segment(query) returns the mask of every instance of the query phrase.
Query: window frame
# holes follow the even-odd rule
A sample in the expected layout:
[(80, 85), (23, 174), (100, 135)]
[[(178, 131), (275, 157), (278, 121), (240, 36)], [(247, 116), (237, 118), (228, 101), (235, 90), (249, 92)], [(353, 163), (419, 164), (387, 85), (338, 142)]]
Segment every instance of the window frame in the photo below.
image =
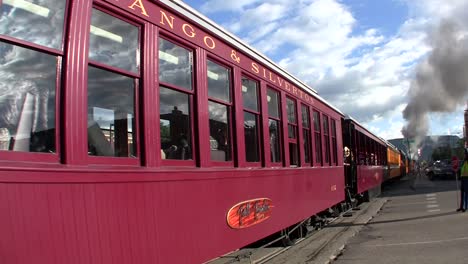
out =
[[(141, 91), (144, 90), (143, 71), (144, 57), (142, 52), (145, 41), (144, 36), (145, 24), (139, 19), (135, 19), (131, 20), (128, 16), (123, 15), (111, 8), (104, 7), (100, 5), (93, 4), (90, 14), (90, 21), (92, 16), (92, 9), (96, 9), (106, 14), (136, 27), (139, 31), (138, 38), (139, 62), (138, 69), (138, 73), (136, 73), (122, 69), (89, 59), (89, 43), (87, 43), (88, 51), (87, 57), (86, 71), (88, 71), (89, 67), (93, 67), (116, 74), (128, 77), (133, 79), (134, 88), (134, 97), (133, 101), (134, 107), (134, 112), (135, 128), (131, 128), (137, 130), (134, 132), (135, 138), (135, 142), (134, 144), (136, 157), (118, 157), (85, 155), (88, 164), (93, 164), (100, 165), (107, 164), (114, 165), (139, 166), (141, 163), (143, 150), (142, 149), (140, 131), (141, 122), (140, 109), (143, 102), (143, 98), (140, 98)], [(88, 142), (87, 132), (85, 132), (84, 137), (86, 145)], [(91, 34), (90, 31), (91, 23), (89, 22), (87, 34)], [(89, 107), (87, 97), (85, 105), (86, 109)], [(88, 95), (88, 84), (86, 84), (86, 89), (85, 94)], [(86, 74), (86, 80), (89, 81), (89, 76)]]
[(338, 164), (338, 151), (337, 132), (337, 123), (335, 119), (331, 118), (330, 117), (331, 140), (331, 144), (332, 160), (332, 164), (337, 166)]
[(278, 117), (271, 116), (268, 110), (268, 100), (266, 103), (267, 114), (266, 112), (267, 122), (266, 122), (268, 129), (266, 129), (268, 132), (268, 138), (270, 137), (269, 126), (270, 120), (277, 122), (278, 126), (277, 125), (279, 135), (278, 136), (279, 150), (278, 148), (279, 157), (279, 161), (274, 163), (271, 159), (271, 144), (269, 139), (268, 144), (265, 148), (266, 155), (265, 155), (268, 159), (270, 167), (283, 167), (285, 163), (284, 143), (283, 138), (284, 138), (283, 133), (284, 133), (283, 128), (282, 100), (282, 95), (281, 91), (271, 86), (267, 85), (266, 88), (266, 100), (268, 96), (268, 91), (270, 90), (276, 93), (278, 101), (277, 103)]
[[(321, 113), (318, 109), (314, 108), (313, 107), (312, 116), (313, 123), (314, 143), (314, 148), (315, 158), (313, 161), (313, 166), (315, 167), (319, 167), (323, 166), (324, 162), (323, 156), (322, 135), (322, 122)], [(315, 113), (317, 113), (318, 123), (318, 128), (315, 127), (315, 122), (316, 118)]]
[[(288, 154), (289, 160), (289, 166), (292, 167), (300, 167), (301, 165), (300, 151), (299, 136), (299, 121), (297, 108), (298, 106), (298, 101), (294, 98), (290, 96), (286, 95), (286, 102), (285, 107), (288, 114), (287, 121)], [(294, 113), (295, 122), (290, 121), (289, 119), (288, 104), (288, 100), (294, 103), (293, 111)], [(292, 166), (291, 159), (292, 151), (290, 147), (288, 147), (292, 144), (296, 145), (295, 146), (297, 158), (297, 164), (293, 165)], [(295, 136), (294, 138), (290, 138), (289, 135), (289, 131), (290, 127), (293, 129)], [(302, 116), (301, 118), (301, 123), (302, 121)]]
[[(307, 105), (303, 103), (301, 103), (301, 109), (302, 135), (303, 133), (302, 138), (303, 142), (302, 142), (304, 157), (303, 166), (307, 166), (308, 167), (312, 166), (314, 157), (313, 152), (313, 139), (312, 141), (313, 136), (312, 125), (310, 112), (310, 106)], [(307, 110), (305, 119), (306, 118), (308, 123), (308, 127), (304, 126), (303, 122), (304, 116), (304, 109)], [(305, 160), (306, 149), (304, 148), (307, 148), (309, 153), (309, 161)], [(307, 139), (310, 143), (306, 145), (306, 141), (305, 133), (306, 131), (309, 135)]]
[[(208, 89), (208, 81), (206, 81), (206, 87), (201, 88), (203, 89), (206, 88), (206, 108), (209, 112), (209, 101), (219, 104), (229, 107), (228, 108), (229, 113), (228, 118), (228, 124), (230, 144), (231, 144), (230, 149), (231, 160), (225, 161), (212, 160), (210, 156), (207, 160), (207, 165), (213, 167), (234, 167), (235, 162), (236, 158), (235, 154), (236, 152), (234, 138), (234, 130), (235, 110), (236, 106), (234, 98), (235, 97), (234, 90), (235, 85), (234, 78), (234, 68), (231, 64), (227, 63), (211, 54), (207, 54), (205, 59), (206, 65), (206, 72), (201, 74), (206, 74), (205, 78), (208, 78), (207, 74), (208, 66), (208, 61), (215, 63), (225, 68), (229, 69), (229, 79), (230, 83), (229, 92), (230, 102), (227, 102), (220, 99), (209, 96)], [(210, 118), (208, 113), (207, 119), (208, 123), (208, 142), (206, 142), (210, 151), (210, 131), (209, 122)], [(205, 142), (201, 142), (201, 144), (205, 144)], [(195, 81), (193, 85), (196, 85)]]
[[(198, 83), (196, 82), (197, 68), (197, 59), (198, 47), (175, 35), (162, 29), (158, 29), (158, 34), (154, 38), (156, 39), (155, 44), (155, 48), (156, 54), (154, 58), (157, 63), (155, 75), (155, 85), (158, 101), (157, 105), (159, 116), (157, 116), (157, 122), (156, 126), (158, 126), (156, 133), (158, 132), (156, 146), (161, 150), (161, 132), (159, 128), (160, 120), (160, 88), (161, 86), (189, 95), (189, 106), (191, 115), (190, 122), (191, 130), (191, 149), (192, 159), (188, 160), (164, 159), (160, 156), (160, 167), (177, 167), (175, 166), (194, 167), (197, 165), (199, 148), (198, 141), (197, 127), (198, 118), (195, 110), (197, 106), (197, 88)], [(169, 83), (159, 81), (159, 40), (160, 38), (173, 43), (192, 52), (192, 72), (191, 76), (192, 80), (192, 89), (188, 90)]]
[[(240, 79), (240, 84), (241, 104), (240, 108), (242, 111), (242, 128), (245, 121), (244, 117), (246, 112), (255, 116), (257, 121), (256, 123), (257, 127), (256, 129), (257, 135), (257, 152), (259, 161), (247, 161), (247, 157), (245, 152), (247, 151), (245, 140), (245, 129), (246, 128), (242, 129), (243, 133), (244, 151), (242, 154), (244, 158), (245, 166), (250, 167), (261, 167), (264, 162), (263, 157), (263, 149), (262, 130), (263, 126), (262, 117), (262, 111), (261, 88), (261, 82), (259, 79), (255, 78), (250, 74), (241, 70)], [(242, 89), (242, 78), (246, 78), (256, 83), (257, 93), (257, 111), (244, 107), (244, 103)]]
[(54, 136), (55, 152), (53, 153), (0, 150), (0, 163), (13, 161), (33, 163), (45, 163), (60, 164), (63, 156), (66, 152), (63, 142), (64, 133), (62, 127), (63, 123), (61, 118), (62, 106), (62, 102), (61, 98), (63, 93), (63, 89), (67, 89), (66, 85), (61, 81), (65, 78), (66, 72), (64, 65), (68, 52), (64, 49), (68, 43), (68, 39), (71, 34), (68, 29), (70, 26), (70, 15), (71, 1), (67, 0), (64, 7), (64, 14), (62, 26), (62, 35), (60, 49), (51, 48), (32, 42), (6, 35), (0, 34), (0, 41), (12, 45), (53, 56), (56, 62), (55, 71), (56, 76), (54, 84), (55, 94), (55, 101), (54, 99), (55, 111), (54, 115), (55, 121), (55, 131)]
[[(322, 128), (323, 142), (324, 148), (323, 152), (324, 156), (323, 164), (326, 166), (331, 166), (331, 153), (330, 126), (330, 119), (328, 115), (324, 114), (322, 114), (322, 123), (323, 121)], [(327, 125), (327, 127), (325, 127), (325, 122)]]

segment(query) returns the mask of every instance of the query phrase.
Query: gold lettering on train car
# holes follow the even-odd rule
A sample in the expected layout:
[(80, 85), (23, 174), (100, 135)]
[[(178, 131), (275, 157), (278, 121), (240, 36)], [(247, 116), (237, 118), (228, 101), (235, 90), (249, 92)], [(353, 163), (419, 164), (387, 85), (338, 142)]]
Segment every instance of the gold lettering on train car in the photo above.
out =
[(238, 63), (240, 63), (240, 57), (238, 56), (237, 55), (235, 50), (232, 50), (231, 53), (231, 59), (237, 62)]
[(270, 81), (271, 81), (276, 84), (276, 82), (272, 77), (272, 72), (269, 72)]
[(252, 71), (253, 71), (258, 74), (259, 72), (259, 67), (256, 63), (252, 62), (251, 65), (251, 67)]
[(164, 20), (166, 20), (169, 25), (172, 30), (173, 28), (174, 17), (170, 15), (171, 20), (170, 21), (166, 14), (166, 13), (161, 10), (160, 13), (161, 11), (161, 19), (160, 24), (165, 25)]
[(267, 78), (266, 74), (266, 70), (267, 69), (263, 68), (263, 77), (266, 78)]
[(134, 6), (139, 7), (141, 9), (141, 13), (146, 16), (149, 17), (149, 15), (148, 15), (142, 2), (141, 1), (143, 0), (135, 0), (133, 4), (129, 6), (127, 6), (131, 9), (135, 10)]
[(284, 82), (284, 80), (277, 76), (277, 80), (280, 87), (282, 87), (282, 86)]
[[(187, 37), (192, 38), (196, 36), (196, 35), (195, 31), (191, 25), (184, 23), (182, 27), (182, 29), (186, 36), (189, 36)], [(190, 31), (188, 33), (187, 31), (187, 27), (188, 27)]]
[(300, 98), (303, 99), (303, 94), (302, 90), (299, 90)]
[(290, 84), (286, 82), (285, 85), (285, 89), (288, 91), (290, 91)]
[(294, 85), (293, 88), (293, 92), (292, 90), (293, 94), (297, 95), (297, 89)]
[[(216, 45), (214, 41), (211, 37), (207, 36), (204, 37), (204, 42), (207, 47), (211, 49), (214, 49)], [(210, 40), (211, 44), (211, 45), (206, 42), (209, 40)]]

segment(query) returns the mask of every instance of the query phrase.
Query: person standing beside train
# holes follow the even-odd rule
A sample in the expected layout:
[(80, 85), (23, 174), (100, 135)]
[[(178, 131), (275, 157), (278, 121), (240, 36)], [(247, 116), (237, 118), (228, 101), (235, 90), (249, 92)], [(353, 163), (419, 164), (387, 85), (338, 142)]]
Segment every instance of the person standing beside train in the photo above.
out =
[(463, 162), (461, 166), (460, 174), (461, 184), (461, 202), (460, 207), (456, 210), (459, 211), (465, 212), (468, 207), (468, 149), (465, 149), (465, 157)]

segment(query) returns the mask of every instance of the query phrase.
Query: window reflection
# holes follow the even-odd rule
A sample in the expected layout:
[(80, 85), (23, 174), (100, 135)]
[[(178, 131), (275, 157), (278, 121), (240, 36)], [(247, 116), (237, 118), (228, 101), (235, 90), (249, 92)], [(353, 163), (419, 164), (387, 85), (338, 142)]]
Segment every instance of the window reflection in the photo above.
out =
[(209, 119), (210, 137), (211, 159), (219, 161), (231, 161), (231, 146), (229, 130), (230, 122), (230, 118), (229, 107), (224, 105), (209, 101)]
[(269, 128), (270, 154), (271, 162), (281, 162), (280, 141), (280, 135), (279, 122), (275, 120), (270, 119), (269, 122)]
[(298, 144), (297, 137), (298, 128), (297, 125), (296, 106), (296, 102), (290, 98), (286, 98), (286, 106), (288, 122), (288, 130), (289, 146), (289, 150), (290, 166), (298, 166), (299, 164), (299, 154), (297, 144)]
[(159, 78), (160, 82), (171, 84), (187, 90), (192, 90), (192, 52), (173, 43), (164, 39), (160, 38), (159, 41)]
[(169, 159), (184, 160), (192, 159), (191, 125), (190, 102), (190, 95), (164, 87), (160, 87), (160, 125), (161, 147), (164, 154), (163, 158)]
[(134, 80), (131, 78), (93, 67), (89, 67), (88, 76), (88, 149), (89, 155), (102, 156), (129, 157), (136, 157), (136, 152), (135, 144), (136, 140), (134, 113)]
[(329, 124), (328, 117), (324, 115), (323, 118), (323, 139), (325, 148), (324, 161), (324, 162), (328, 164), (330, 161), (330, 149), (329, 130)]
[(322, 161), (322, 155), (321, 140), (320, 121), (320, 113), (316, 111), (313, 112), (314, 124), (314, 130), (315, 150), (315, 161), (316, 165), (321, 165)]
[(260, 116), (258, 104), (258, 82), (250, 79), (246, 77), (242, 77), (242, 95), (244, 111), (244, 126), (245, 152), (247, 162), (260, 162), (260, 147), (259, 143), (260, 141), (259, 128), (260, 128), (259, 124)]
[(258, 111), (258, 86), (257, 82), (244, 77), (242, 79), (242, 95), (244, 108), (255, 111)]
[(215, 98), (226, 102), (230, 102), (230, 70), (213, 62), (208, 60), (207, 62), (208, 68), (207, 74), (208, 84), (208, 93), (209, 97)]
[(291, 123), (296, 123), (296, 109), (295, 102), (292, 100), (288, 98), (286, 99), (287, 103), (287, 112), (288, 122)]
[(128, 71), (137, 72), (139, 64), (138, 43), (138, 28), (121, 20), (95, 9), (93, 9), (90, 31), (90, 39), (89, 58), (91, 59), (111, 66), (120, 68)]
[(47, 0), (37, 1), (15, 0), (3, 0), (0, 4), (1, 17), (0, 18), (0, 34), (2, 34), (48, 47), (58, 49), (62, 49), (62, 37), (64, 25), (64, 13), (66, 2), (65, 0)]
[(258, 122), (257, 115), (248, 112), (244, 112), (244, 135), (245, 139), (246, 161), (249, 162), (260, 162), (259, 147)]
[(309, 114), (309, 110), (307, 106), (303, 105), (301, 106), (302, 118), (302, 124), (304, 128), (310, 128), (309, 119), (310, 118)]
[(5, 43), (0, 42), (0, 150), (6, 150), (32, 152), (55, 152), (55, 94), (56, 72), (56, 57), (48, 55), (35, 51)]
[(305, 105), (301, 105), (302, 120), (303, 130), (303, 138), (304, 158), (305, 164), (310, 164), (311, 162), (311, 137), (310, 132), (311, 134), (310, 127), (310, 123), (309, 118), (310, 120), (309, 108)]
[(267, 92), (267, 96), (268, 110), (269, 116), (273, 117), (278, 118), (280, 117), (279, 112), (279, 95), (277, 92), (270, 89), (268, 89)]
[(303, 131), (304, 149), (304, 159), (305, 163), (309, 163), (309, 165), (311, 161), (311, 157), (310, 152), (311, 154), (310, 145), (310, 132), (308, 129), (304, 129)]
[(332, 119), (331, 122), (331, 128), (332, 144), (333, 158), (333, 162), (336, 166), (338, 162), (337, 150), (338, 151), (337, 147), (336, 130), (336, 121)]
[(289, 150), (290, 166), (298, 166), (299, 164), (299, 152), (297, 146), (297, 144), (292, 142), (289, 142)]

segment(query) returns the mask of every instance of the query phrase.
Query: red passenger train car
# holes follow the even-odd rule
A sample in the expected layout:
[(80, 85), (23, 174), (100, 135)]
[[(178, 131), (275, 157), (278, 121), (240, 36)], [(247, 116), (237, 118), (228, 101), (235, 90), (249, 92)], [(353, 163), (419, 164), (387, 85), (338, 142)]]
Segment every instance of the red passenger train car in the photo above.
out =
[(385, 180), (384, 176), (387, 172), (387, 167), (388, 161), (386, 141), (373, 134), (352, 118), (346, 117), (343, 121), (343, 138), (345, 153), (345, 169), (346, 185), (352, 197), (359, 195), (366, 200), (370, 197), (379, 195), (381, 191), (381, 186)]
[[(284, 229), (345, 200), (345, 183), (342, 149), (342, 113), (318, 96), (316, 92), (243, 43), (179, 1), (119, 0), (46, 0), (38, 2), (11, 0), (1, 2), (0, 47), (1, 88), (0, 97), (0, 264), (123, 263), (198, 263), (206, 261)], [(373, 166), (380, 163), (380, 154), (366, 157), (366, 167), (358, 167), (365, 177), (358, 184), (357, 191), (362, 193), (382, 180)], [(358, 136), (359, 146), (355, 155), (361, 158), (360, 146), (371, 146)], [(376, 140), (362, 128), (355, 128), (368, 138)]]

